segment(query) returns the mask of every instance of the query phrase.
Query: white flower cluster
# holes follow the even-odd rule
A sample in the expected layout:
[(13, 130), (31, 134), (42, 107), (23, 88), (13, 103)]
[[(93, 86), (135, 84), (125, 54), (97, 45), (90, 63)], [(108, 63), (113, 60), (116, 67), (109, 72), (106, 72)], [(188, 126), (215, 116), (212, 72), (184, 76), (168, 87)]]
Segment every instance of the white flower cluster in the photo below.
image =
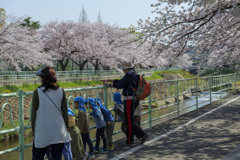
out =
[[(182, 54), (190, 50), (196, 54), (198, 54), (200, 63), (214, 67), (221, 67), (225, 65), (231, 65), (237, 67), (239, 66), (240, 58), (239, 46), (240, 38), (240, 0), (158, 0), (160, 3), (150, 5), (156, 9), (153, 12), (159, 15), (153, 20), (146, 19), (145, 21), (139, 19), (139, 23), (138, 29), (142, 31), (145, 39), (150, 39), (152, 42), (152, 46), (157, 47), (158, 52), (153, 52), (148, 57), (154, 57), (163, 56), (166, 52), (176, 59), (182, 56)], [(177, 61), (172, 61), (173, 65)]]

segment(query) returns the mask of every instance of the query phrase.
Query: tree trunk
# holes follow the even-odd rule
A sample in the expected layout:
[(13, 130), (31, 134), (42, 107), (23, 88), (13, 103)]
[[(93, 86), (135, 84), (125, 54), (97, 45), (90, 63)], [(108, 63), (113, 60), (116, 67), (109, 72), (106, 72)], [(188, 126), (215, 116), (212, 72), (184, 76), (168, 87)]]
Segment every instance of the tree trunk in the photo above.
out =
[(88, 60), (83, 61), (79, 66), (81, 71), (82, 70), (83, 70), (85, 65), (87, 64)]
[(64, 62), (64, 58), (61, 59), (63, 60), (58, 60), (58, 61), (60, 64), (62, 71), (65, 71), (67, 66), (69, 62), (69, 58), (66, 59), (65, 64)]
[(82, 60), (84, 61), (80, 60), (76, 60), (75, 62), (75, 60), (71, 58), (72, 62), (78, 66), (79, 66), (79, 70), (83, 70), (84, 66), (87, 64), (88, 60)]
[(95, 70), (99, 70), (99, 65), (98, 61), (100, 60), (96, 60), (95, 66)]

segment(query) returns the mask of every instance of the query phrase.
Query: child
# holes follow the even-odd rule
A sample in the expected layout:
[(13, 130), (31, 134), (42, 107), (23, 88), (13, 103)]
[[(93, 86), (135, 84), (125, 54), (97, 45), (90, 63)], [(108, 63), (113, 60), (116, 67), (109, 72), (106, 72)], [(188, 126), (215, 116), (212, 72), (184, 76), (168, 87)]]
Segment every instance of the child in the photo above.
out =
[(142, 109), (142, 103), (140, 100), (139, 103), (135, 110), (134, 115), (134, 121), (140, 126), (141, 125), (141, 121)]
[(112, 114), (107, 108), (106, 106), (102, 104), (102, 102), (100, 98), (98, 98), (96, 99), (98, 106), (100, 106), (101, 111), (104, 117), (104, 118), (106, 125), (106, 130), (107, 144), (107, 148), (110, 150), (114, 150), (115, 148), (115, 147), (112, 142), (112, 137), (115, 125), (114, 118)]
[[(71, 148), (70, 146), (72, 152), (73, 158), (77, 159), (78, 160), (83, 160), (85, 156), (85, 153), (83, 144), (81, 135), (79, 129), (76, 127), (75, 122), (75, 116), (73, 112), (69, 107), (68, 109), (69, 125), (69, 132), (72, 139), (70, 142), (71, 146)], [(65, 144), (66, 147), (63, 149), (68, 149), (67, 145)], [(67, 155), (68, 158), (66, 159), (70, 160), (71, 158)], [(68, 152), (63, 152), (64, 155), (66, 155), (64, 153), (70, 153)], [(67, 157), (65, 156), (63, 156), (65, 157)]]
[(123, 102), (121, 98), (121, 94), (117, 92), (115, 93), (114, 94), (114, 100), (115, 102), (114, 107), (114, 111), (115, 113), (114, 118), (116, 122), (120, 122), (122, 121), (121, 129), (126, 135), (126, 129), (125, 120), (124, 111), (124, 107)]
[(75, 109), (78, 109), (78, 127), (80, 131), (82, 138), (85, 151), (86, 151), (86, 143), (88, 144), (89, 148), (89, 150), (88, 159), (95, 158), (94, 152), (93, 150), (93, 146), (89, 133), (90, 133), (88, 117), (85, 109), (84, 106), (85, 101), (83, 97), (77, 96), (74, 100)]
[[(96, 143), (94, 149), (95, 152), (106, 153), (108, 152), (106, 139), (105, 132), (105, 128), (106, 124), (104, 120), (104, 118), (101, 112), (100, 107), (95, 104), (95, 100), (93, 98), (89, 97), (88, 99), (85, 99), (85, 105), (87, 105), (88, 100), (89, 102), (89, 107), (92, 111), (89, 110), (88, 113), (94, 118), (97, 130), (96, 135)], [(103, 140), (103, 148), (101, 149), (99, 149), (100, 137), (100, 135)]]

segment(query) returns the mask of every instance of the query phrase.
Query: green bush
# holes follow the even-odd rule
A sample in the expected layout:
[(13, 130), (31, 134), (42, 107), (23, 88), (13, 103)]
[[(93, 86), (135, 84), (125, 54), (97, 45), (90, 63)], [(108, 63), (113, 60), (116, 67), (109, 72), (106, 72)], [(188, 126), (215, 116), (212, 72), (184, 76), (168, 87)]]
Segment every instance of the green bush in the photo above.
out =
[(0, 88), (0, 93), (11, 93), (10, 89), (9, 91), (5, 86), (1, 87)]
[(16, 86), (14, 85), (5, 85), (6, 89), (10, 90), (12, 92), (16, 92), (20, 89)]
[(224, 69), (220, 70), (219, 74), (228, 74), (235, 73), (235, 70), (228, 68), (222, 68)]
[(16, 92), (20, 89), (16, 86), (14, 85), (6, 85), (2, 87), (0, 87), (0, 93), (7, 93)]
[(6, 80), (10, 79), (10, 77), (8, 76), (4, 76), (3, 79)]
[(212, 74), (214, 74), (214, 70), (210, 69), (207, 70), (203, 73), (198, 76), (203, 77), (214, 75)]

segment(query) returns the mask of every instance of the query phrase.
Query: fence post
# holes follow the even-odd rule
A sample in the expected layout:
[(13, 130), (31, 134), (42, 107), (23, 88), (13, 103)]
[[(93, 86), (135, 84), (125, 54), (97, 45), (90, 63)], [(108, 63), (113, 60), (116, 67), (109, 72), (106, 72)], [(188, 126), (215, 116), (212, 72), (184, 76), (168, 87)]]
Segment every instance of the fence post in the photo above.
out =
[(107, 106), (107, 87), (108, 86), (104, 85), (104, 105)]
[(196, 76), (196, 109), (198, 109), (198, 78)]
[(211, 90), (212, 86), (212, 79), (210, 75), (209, 80), (209, 89), (210, 101), (210, 105), (212, 102)]
[(229, 94), (230, 86), (230, 77), (228, 73), (228, 92)]
[(19, 153), (20, 158), (18, 159), (23, 160), (24, 160), (24, 113), (23, 98), (23, 90), (19, 90), (18, 93), (19, 111)]
[(177, 79), (177, 115), (179, 119), (179, 79)]
[(221, 94), (222, 91), (222, 86), (223, 82), (222, 78), (223, 80), (222, 75), (220, 75), (220, 81), (221, 79), (220, 86), (220, 100), (222, 97), (222, 92)]
[(234, 93), (236, 93), (236, 84), (237, 80), (236, 77), (236, 73), (235, 71), (234, 77), (235, 85), (234, 89)]
[[(150, 93), (149, 98), (149, 129), (153, 128), (152, 127), (152, 119), (151, 106), (151, 100), (152, 102), (151, 95), (153, 93)], [(151, 83), (150, 81), (150, 85), (151, 87)]]

